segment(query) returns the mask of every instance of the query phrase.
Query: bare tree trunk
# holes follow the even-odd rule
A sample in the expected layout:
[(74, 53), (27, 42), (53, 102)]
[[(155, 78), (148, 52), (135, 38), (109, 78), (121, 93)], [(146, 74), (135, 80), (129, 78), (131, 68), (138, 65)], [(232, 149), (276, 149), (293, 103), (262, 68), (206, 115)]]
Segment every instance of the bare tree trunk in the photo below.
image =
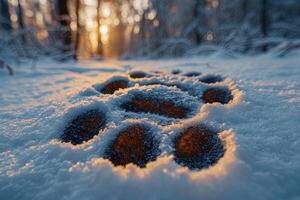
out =
[[(19, 30), (23, 30), (23, 31), (25, 30), (25, 26), (23, 18), (23, 11), (22, 6), (20, 0), (18, 0), (18, 7), (17, 12), (18, 20)], [(25, 33), (22, 33), (22, 42), (25, 43), (26, 43), (26, 40)]]
[(97, 54), (99, 55), (103, 55), (103, 48), (102, 44), (101, 35), (100, 29), (101, 23), (100, 11), (101, 5), (101, 0), (98, 0), (97, 9), (97, 31), (98, 39), (97, 37), (98, 42), (97, 49)]
[(48, 10), (50, 17), (51, 15), (51, 20), (52, 22), (55, 21), (56, 17), (56, 2), (54, 1), (49, 1), (48, 4)]
[(63, 36), (63, 45), (64, 43), (63, 51), (66, 52), (70, 51), (71, 50), (72, 38), (72, 34), (70, 26), (70, 16), (68, 8), (68, 0), (57, 0), (57, 5), (59, 20), (60, 25), (62, 26), (64, 35)]
[[(22, 55), (26, 57), (26, 58), (30, 58), (30, 52), (27, 48), (28, 42), (27, 44), (26, 35), (28, 38), (28, 33), (25, 29), (26, 28), (24, 22), (23, 13), (23, 9), (21, 4), (21, 0), (18, 0), (17, 9), (18, 26), (19, 32), (21, 29), (21, 36), (20, 38), (21, 42), (21, 46), (20, 51), (22, 51)], [(29, 37), (30, 39), (32, 36)]]
[(76, 21), (77, 29), (76, 34), (75, 49), (74, 59), (77, 60), (78, 60), (79, 47), (80, 39), (80, 33), (81, 29), (80, 22), (80, 0), (76, 0), (76, 6), (75, 4), (76, 10)]
[(14, 72), (13, 69), (9, 66), (11, 65), (6, 64), (3, 60), (0, 59), (0, 69), (5, 69), (6, 68), (11, 76), (15, 75), (14, 74)]
[(3, 30), (7, 31), (11, 31), (12, 29), (12, 27), (10, 17), (9, 7), (8, 0), (0, 0), (0, 26), (1, 26)]
[(241, 22), (243, 26), (246, 26), (246, 30), (243, 31), (245, 31), (244, 35), (245, 33), (245, 42), (243, 51), (246, 52), (248, 52), (251, 48), (251, 36), (249, 36), (248, 29), (248, 24), (249, 16), (248, 18), (249, 8), (249, 0), (243, 0), (242, 3), (242, 11)]
[(241, 21), (244, 22), (248, 14), (248, 9), (249, 5), (248, 0), (243, 0), (242, 5), (242, 17)]
[(200, 21), (202, 17), (200, 11), (201, 13), (201, 9), (203, 9), (204, 5), (205, 7), (203, 0), (196, 0), (196, 1), (193, 11), (193, 18), (197, 20), (197, 26), (196, 24), (195, 28), (193, 32), (194, 32), (195, 40), (196, 44), (199, 45), (202, 43), (202, 36), (197, 29), (200, 24)]
[[(268, 24), (269, 26), (267, 10), (268, 8), (268, 4), (267, 0), (261, 0), (261, 24), (260, 22), (261, 26), (261, 31), (263, 38), (267, 37), (268, 33)], [(267, 47), (265, 44), (262, 48), (263, 53), (264, 52), (267, 51)]]
[(147, 33), (146, 26), (147, 26), (146, 23), (146, 14), (147, 13), (143, 12), (140, 23), (140, 33), (142, 41), (146, 41), (147, 37), (146, 39), (146, 31)]
[(18, 21), (19, 29), (24, 29), (25, 27), (23, 17), (23, 11), (22, 6), (20, 0), (18, 0), (18, 7), (17, 11)]

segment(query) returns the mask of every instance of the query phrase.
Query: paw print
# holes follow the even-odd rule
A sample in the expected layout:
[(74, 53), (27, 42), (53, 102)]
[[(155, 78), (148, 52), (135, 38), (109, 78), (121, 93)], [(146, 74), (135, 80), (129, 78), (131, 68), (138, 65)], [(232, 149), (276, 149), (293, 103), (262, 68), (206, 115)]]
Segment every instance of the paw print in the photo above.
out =
[[(184, 73), (178, 70), (173, 70), (172, 73), (136, 71), (131, 71), (127, 74), (112, 77), (105, 81), (92, 86), (93, 90), (96, 91), (96, 98), (102, 101), (101, 106), (92, 106), (73, 115), (71, 119), (65, 127), (60, 138), (61, 142), (76, 145), (80, 145), (91, 140), (96, 137), (103, 137), (107, 134), (112, 134), (109, 138), (105, 145), (100, 147), (104, 153), (98, 156), (111, 161), (116, 166), (125, 166), (131, 163), (141, 168), (145, 168), (149, 162), (155, 162), (159, 156), (167, 155), (173, 155), (173, 159), (178, 165), (187, 167), (191, 170), (200, 170), (216, 164), (226, 153), (224, 142), (219, 135), (220, 131), (200, 121), (187, 125), (186, 121), (196, 118), (201, 114), (201, 107), (206, 104), (221, 105), (219, 104), (228, 105), (233, 101), (234, 95), (229, 86), (224, 83), (226, 78), (218, 75), (203, 74), (195, 71)], [(164, 152), (160, 146), (168, 146), (171, 151)], [(106, 131), (109, 129), (116, 129), (113, 131)], [(115, 124), (114, 128), (110, 125)], [(163, 127), (170, 127), (166, 129)]]

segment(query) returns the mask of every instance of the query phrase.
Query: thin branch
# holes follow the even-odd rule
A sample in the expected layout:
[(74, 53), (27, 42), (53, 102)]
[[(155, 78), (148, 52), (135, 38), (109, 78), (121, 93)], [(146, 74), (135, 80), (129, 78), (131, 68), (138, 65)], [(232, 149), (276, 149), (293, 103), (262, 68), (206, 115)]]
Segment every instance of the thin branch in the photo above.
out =
[(8, 69), (9, 75), (13, 76), (14, 75), (14, 71), (13, 71), (12, 67), (7, 64), (2, 60), (0, 60), (0, 68), (5, 69), (6, 67), (7, 71)]

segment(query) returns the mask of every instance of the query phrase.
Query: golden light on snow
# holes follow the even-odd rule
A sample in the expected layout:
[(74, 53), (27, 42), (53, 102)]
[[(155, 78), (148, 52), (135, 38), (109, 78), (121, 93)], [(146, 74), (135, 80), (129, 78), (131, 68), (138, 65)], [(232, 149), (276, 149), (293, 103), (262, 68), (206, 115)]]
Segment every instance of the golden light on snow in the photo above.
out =
[(225, 150), (226, 150), (224, 155), (215, 165), (210, 167), (206, 169), (200, 170), (199, 172), (195, 171), (190, 171), (187, 167), (183, 167), (179, 168), (176, 170), (176, 174), (185, 174), (190, 178), (195, 181), (208, 181), (214, 179), (220, 178), (225, 176), (231, 172), (235, 163), (237, 162), (236, 153), (237, 147), (235, 141), (235, 135), (233, 131), (231, 130), (226, 130), (228, 131), (223, 131), (219, 136), (222, 141), (223, 141)]
[(102, 158), (94, 158), (90, 161), (86, 163), (79, 162), (75, 164), (69, 168), (69, 172), (77, 171), (78, 170), (86, 173), (93, 170), (109, 170), (123, 179), (130, 179), (134, 177), (136, 178), (143, 179), (154, 174), (160, 174), (166, 176), (177, 178), (183, 176), (187, 176), (190, 180), (195, 181), (209, 182), (209, 181), (221, 178), (231, 173), (235, 165), (238, 161), (236, 156), (236, 152), (237, 148), (235, 141), (235, 133), (231, 130), (221, 132), (219, 136), (224, 143), (224, 147), (226, 150), (224, 155), (215, 165), (208, 168), (197, 171), (192, 171), (186, 167), (182, 167), (175, 163), (172, 156), (164, 156), (159, 158), (155, 161), (148, 163), (145, 168), (140, 168), (133, 164), (126, 165), (126, 167), (120, 166), (115, 167), (110, 161)]

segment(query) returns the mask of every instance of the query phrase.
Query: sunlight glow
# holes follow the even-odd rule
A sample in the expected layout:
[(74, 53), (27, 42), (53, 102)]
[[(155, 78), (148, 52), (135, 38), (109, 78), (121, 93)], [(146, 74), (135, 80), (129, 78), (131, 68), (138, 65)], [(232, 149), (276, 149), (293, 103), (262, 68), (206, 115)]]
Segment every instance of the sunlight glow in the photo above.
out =
[(214, 39), (214, 35), (213, 32), (209, 31), (206, 36), (206, 40), (208, 41), (212, 41)]
[[(99, 6), (98, 1), (90, 0), (81, 0), (80, 17), (79, 21), (80, 23), (86, 31), (86, 33), (82, 34), (83, 40), (88, 46), (89, 44), (90, 51), (97, 51), (99, 45), (101, 46), (103, 54), (112, 56), (115, 53), (111, 53), (117, 51), (116, 55), (120, 53), (116, 43), (121, 43), (119, 36), (120, 34), (124, 34), (124, 40), (129, 41), (133, 34), (137, 35), (141, 32), (141, 28), (138, 24), (141, 22), (143, 15), (143, 11), (149, 8), (150, 10), (150, 5), (149, 0), (132, 0), (133, 3), (124, 2), (119, 5), (119, 10), (115, 10), (116, 3), (109, 1), (101, 1), (99, 10)], [(156, 27), (159, 26), (159, 22), (156, 18), (158, 13), (155, 10), (151, 9), (148, 14), (144, 16), (146, 20), (151, 20), (151, 24)], [(71, 22), (70, 26), (73, 31), (77, 30), (76, 22)], [(134, 6), (137, 12), (132, 11), (132, 6)], [(99, 11), (99, 15), (98, 15), (97, 11)], [(75, 14), (73, 17), (76, 18)]]
[(91, 0), (84, 0), (84, 2), (86, 5), (93, 6), (97, 6), (97, 1)]
[(100, 28), (100, 30), (99, 30), (102, 35), (104, 35), (108, 34), (109, 30), (107, 25), (101, 25)]
[(89, 20), (86, 22), (86, 27), (88, 31), (91, 31), (95, 29), (96, 25), (97, 25), (95, 21)]
[(98, 43), (97, 38), (98, 36), (97, 32), (93, 31), (95, 32), (90, 33), (89, 38), (90, 36), (91, 44), (93, 49), (97, 49)]
[(103, 25), (100, 26), (99, 31), (101, 35), (101, 41), (103, 44), (107, 44), (109, 39), (109, 29), (108, 25), (103, 24)]
[(208, 0), (207, 2), (210, 7), (215, 9), (219, 7), (219, 0)]
[(133, 32), (136, 34), (138, 34), (140, 31), (140, 27), (138, 26), (134, 26)]
[[(107, 173), (106, 169), (122, 178), (125, 180), (133, 177), (143, 179), (154, 174), (156, 175), (172, 177), (176, 179), (180, 177), (185, 176), (194, 182), (209, 182), (216, 179), (220, 179), (226, 176), (231, 173), (238, 162), (236, 155), (237, 147), (235, 141), (235, 133), (231, 130), (227, 130), (220, 133), (220, 139), (224, 142), (226, 151), (225, 155), (219, 160), (217, 164), (208, 168), (197, 171), (192, 171), (185, 167), (175, 164), (173, 160), (173, 156), (166, 156), (158, 158), (156, 161), (150, 162), (147, 164), (146, 168), (140, 168), (133, 164), (126, 165), (126, 167), (120, 166), (115, 167), (110, 161), (102, 158), (94, 158), (87, 162), (79, 162), (70, 167), (68, 170), (70, 173), (78, 170), (84, 172), (88, 172), (92, 170), (99, 170), (100, 173)], [(67, 146), (69, 144), (64, 144), (62, 145)]]
[(153, 23), (154, 26), (157, 27), (159, 26), (159, 21), (157, 20), (156, 19)]
[(155, 10), (151, 10), (153, 11), (149, 12), (147, 18), (150, 20), (156, 19), (155, 18), (157, 14)]
[(102, 5), (101, 12), (104, 18), (105, 17), (109, 17), (111, 15), (111, 11), (110, 7), (108, 3), (105, 3)]

